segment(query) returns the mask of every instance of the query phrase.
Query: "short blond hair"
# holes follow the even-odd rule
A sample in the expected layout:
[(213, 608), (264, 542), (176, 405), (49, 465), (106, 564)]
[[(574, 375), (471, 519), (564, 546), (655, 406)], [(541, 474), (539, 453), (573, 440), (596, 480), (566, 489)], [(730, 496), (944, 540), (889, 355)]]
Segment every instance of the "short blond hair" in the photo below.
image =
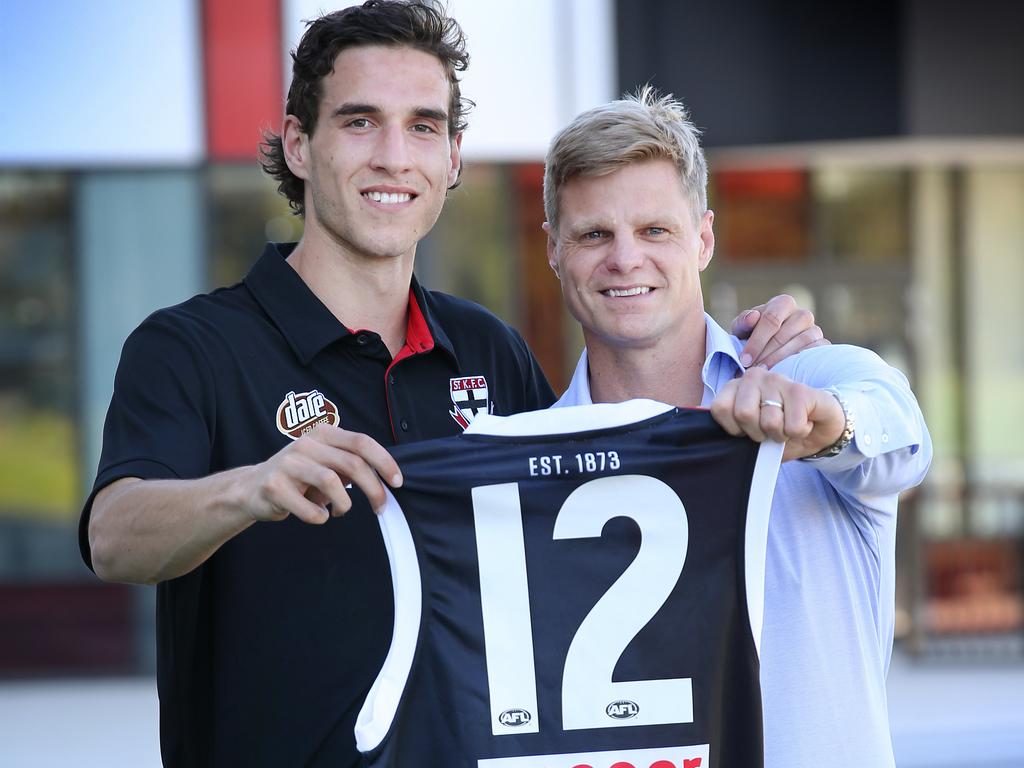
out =
[(544, 204), (546, 217), (553, 235), (558, 233), (559, 191), (574, 176), (599, 176), (609, 174), (631, 163), (654, 159), (669, 159), (676, 165), (684, 193), (690, 201), (695, 218), (707, 211), (707, 164), (699, 140), (700, 132), (690, 119), (682, 103), (670, 94), (662, 95), (650, 85), (645, 85), (634, 93), (582, 113), (553, 138), (546, 157), (544, 181)]

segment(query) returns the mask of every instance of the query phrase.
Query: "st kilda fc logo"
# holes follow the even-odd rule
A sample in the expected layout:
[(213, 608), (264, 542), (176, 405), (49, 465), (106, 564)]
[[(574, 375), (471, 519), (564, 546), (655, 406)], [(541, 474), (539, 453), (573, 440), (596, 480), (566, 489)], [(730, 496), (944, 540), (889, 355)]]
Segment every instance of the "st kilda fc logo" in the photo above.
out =
[(486, 380), (483, 376), (450, 378), (450, 391), (451, 399), (455, 407), (450, 412), (450, 416), (465, 430), (477, 415), (491, 412), (491, 406), (488, 395), (488, 386)]
[(336, 426), (340, 420), (337, 406), (316, 389), (309, 392), (297, 393), (293, 391), (288, 393), (277, 409), (276, 424), (279, 431), (294, 440), (321, 424)]

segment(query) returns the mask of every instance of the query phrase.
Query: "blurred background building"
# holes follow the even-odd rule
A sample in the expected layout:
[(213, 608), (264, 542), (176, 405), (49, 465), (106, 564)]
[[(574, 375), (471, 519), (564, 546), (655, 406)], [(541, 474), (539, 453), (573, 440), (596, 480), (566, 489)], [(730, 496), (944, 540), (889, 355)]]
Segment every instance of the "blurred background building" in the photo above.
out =
[[(898, 648), (891, 681), (894, 735), (901, 766), (1024, 766), (1024, 341), (1024, 44), (1024, 4), (1013, 0), (871, 0), (850, 4), (741, 0), (451, 0), (449, 8), (467, 32), (472, 60), (462, 91), (477, 102), (463, 146), (467, 167), (435, 230), (419, 247), (416, 271), (426, 285), (476, 299), (522, 329), (556, 389), (567, 381), (581, 344), (545, 260), (541, 192), (544, 151), (552, 134), (579, 111), (649, 82), (684, 99), (705, 133), (719, 246), (704, 286), (710, 312), (721, 322), (783, 290), (813, 310), (829, 339), (868, 346), (909, 374), (932, 431), (937, 457), (926, 483), (901, 503)], [(136, 694), (146, 698), (145, 749), (155, 749), (153, 589), (101, 584), (81, 565), (76, 520), (97, 464), (103, 419), (123, 338), (152, 310), (242, 277), (268, 240), (297, 240), (302, 227), (255, 163), (261, 128), (278, 128), (289, 75), (289, 56), (309, 18), (344, 4), (307, 0), (91, 0), (0, 0), (0, 765), (28, 765), (15, 750), (22, 720), (52, 716), (61, 701), (84, 716), (94, 702), (139, 713)], [(141, 680), (141, 688), (111, 682), (105, 699), (91, 699), (91, 681)], [(92, 712), (81, 728), (94, 734), (102, 713)]]

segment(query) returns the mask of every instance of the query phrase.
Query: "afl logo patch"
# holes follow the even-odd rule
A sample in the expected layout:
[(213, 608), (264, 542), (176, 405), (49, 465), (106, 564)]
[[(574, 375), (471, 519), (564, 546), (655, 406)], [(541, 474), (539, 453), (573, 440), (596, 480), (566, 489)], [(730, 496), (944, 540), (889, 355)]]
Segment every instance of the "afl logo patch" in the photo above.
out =
[(524, 709), (516, 708), (503, 711), (499, 714), (498, 719), (502, 725), (510, 727), (516, 727), (528, 724), (532, 719), (530, 712)]
[(309, 392), (297, 393), (293, 391), (288, 393), (277, 409), (276, 422), (279, 431), (293, 440), (298, 438), (321, 424), (336, 426), (340, 420), (337, 406), (316, 389)]
[(634, 717), (638, 714), (639, 708), (637, 704), (628, 700), (619, 700), (609, 704), (606, 709), (606, 714), (612, 718), (622, 720)]

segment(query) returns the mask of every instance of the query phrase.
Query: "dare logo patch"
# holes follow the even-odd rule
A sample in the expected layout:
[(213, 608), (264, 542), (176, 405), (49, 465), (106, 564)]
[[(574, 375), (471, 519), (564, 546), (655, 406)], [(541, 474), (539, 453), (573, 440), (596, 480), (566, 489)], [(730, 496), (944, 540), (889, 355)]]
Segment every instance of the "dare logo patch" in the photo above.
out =
[(279, 431), (293, 440), (297, 439), (321, 424), (336, 426), (340, 420), (337, 406), (316, 389), (308, 392), (297, 393), (292, 391), (287, 394), (277, 409), (276, 422)]

